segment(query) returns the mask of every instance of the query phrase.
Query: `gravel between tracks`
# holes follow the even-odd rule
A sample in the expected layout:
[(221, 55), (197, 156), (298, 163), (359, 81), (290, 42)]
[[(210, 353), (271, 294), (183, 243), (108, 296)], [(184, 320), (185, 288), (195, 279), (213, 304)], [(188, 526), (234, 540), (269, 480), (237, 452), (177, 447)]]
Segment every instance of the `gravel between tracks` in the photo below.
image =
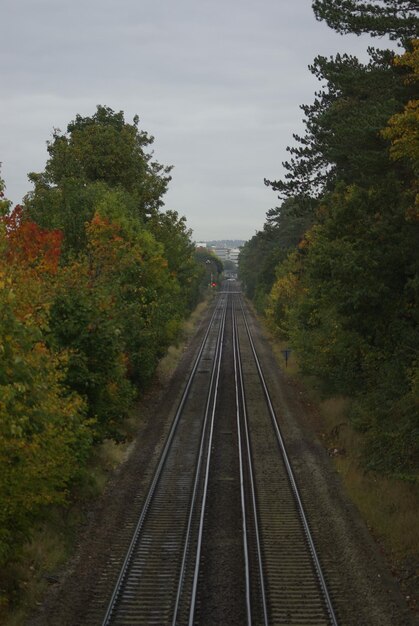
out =
[[(253, 321), (252, 326), (262, 364), (276, 408), (279, 414), (281, 426), (315, 539), (333, 588), (341, 624), (351, 626), (413, 626), (418, 624), (409, 612), (396, 580), (392, 577), (379, 549), (354, 506), (345, 495), (340, 480), (325, 450), (315, 434), (316, 418), (315, 408), (308, 405), (301, 387), (282, 373), (257, 323)], [(139, 409), (144, 418), (130, 457), (113, 475), (103, 495), (86, 510), (86, 523), (80, 530), (73, 556), (63, 569), (53, 574), (58, 581), (50, 587), (38, 612), (27, 619), (26, 626), (80, 626), (86, 613), (86, 608), (94, 599), (95, 583), (112, 552), (112, 539), (124, 523), (125, 511), (139, 491), (146, 494), (148, 484), (170, 425), (170, 416), (176, 406), (194, 353), (199, 343), (202, 326), (186, 348), (178, 367), (169, 381), (164, 386), (156, 384), (143, 400)], [(227, 626), (229, 621), (217, 623)]]

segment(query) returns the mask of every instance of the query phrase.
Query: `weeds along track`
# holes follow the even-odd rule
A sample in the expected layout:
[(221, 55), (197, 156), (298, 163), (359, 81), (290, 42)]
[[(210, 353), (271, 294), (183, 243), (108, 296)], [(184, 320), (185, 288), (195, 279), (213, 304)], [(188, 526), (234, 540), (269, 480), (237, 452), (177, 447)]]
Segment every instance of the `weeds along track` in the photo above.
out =
[(233, 283), (226, 283), (228, 288), (221, 292), (188, 379), (148, 492), (137, 520), (122, 532), (118, 549), (126, 555), (106, 600), (107, 608), (100, 614), (103, 592), (87, 620), (87, 624), (118, 625), (250, 625), (287, 624), (336, 625), (337, 621), (277, 421), (240, 294)]

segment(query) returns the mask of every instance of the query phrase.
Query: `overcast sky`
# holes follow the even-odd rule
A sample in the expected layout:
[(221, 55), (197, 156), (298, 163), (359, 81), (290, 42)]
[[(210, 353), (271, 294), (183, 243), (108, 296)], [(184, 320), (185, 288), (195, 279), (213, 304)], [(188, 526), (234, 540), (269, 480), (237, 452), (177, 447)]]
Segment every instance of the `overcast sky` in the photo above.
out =
[(264, 178), (276, 179), (282, 175), (282, 161), (287, 158), (286, 146), (292, 144), (292, 133), (302, 131), (300, 104), (312, 102), (318, 84), (307, 68), (317, 54), (329, 55), (347, 51), (364, 58), (368, 41), (367, 37), (339, 36), (314, 18), (310, 0), (2, 0), (0, 48), (1, 86), (0, 115), (0, 158), (7, 196), (16, 204), (30, 188), (26, 173), (44, 170), (47, 157), (46, 144), (54, 127), (65, 131), (67, 125), (76, 115), (91, 116), (99, 103), (124, 112), (126, 121), (131, 122), (136, 113), (140, 118), (140, 128), (155, 136), (155, 158), (161, 163), (174, 165), (173, 178), (165, 202), (166, 207), (185, 215), (195, 240), (249, 238), (262, 227), (266, 212), (278, 203), (275, 193), (262, 182)]

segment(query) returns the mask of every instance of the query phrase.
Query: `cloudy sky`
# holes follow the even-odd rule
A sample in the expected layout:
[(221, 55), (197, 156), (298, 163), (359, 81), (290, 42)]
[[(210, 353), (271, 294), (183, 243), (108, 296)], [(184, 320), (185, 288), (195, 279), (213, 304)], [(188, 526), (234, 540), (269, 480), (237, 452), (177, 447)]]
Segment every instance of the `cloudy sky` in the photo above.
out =
[(140, 127), (155, 137), (155, 158), (161, 163), (175, 166), (165, 206), (186, 216), (195, 240), (249, 238), (263, 225), (266, 212), (277, 203), (276, 195), (262, 183), (264, 178), (276, 179), (281, 176), (286, 146), (292, 143), (292, 133), (302, 131), (300, 103), (311, 103), (318, 84), (307, 68), (317, 54), (329, 55), (346, 51), (364, 58), (368, 38), (340, 37), (314, 18), (309, 0), (2, 0), (0, 48), (1, 87), (0, 112), (0, 158), (7, 196), (16, 204), (31, 187), (26, 177), (29, 171), (43, 171), (47, 157), (46, 144), (54, 127), (65, 131), (67, 125), (77, 114), (91, 116), (99, 103), (124, 112), (129, 123), (136, 113), (140, 118)]

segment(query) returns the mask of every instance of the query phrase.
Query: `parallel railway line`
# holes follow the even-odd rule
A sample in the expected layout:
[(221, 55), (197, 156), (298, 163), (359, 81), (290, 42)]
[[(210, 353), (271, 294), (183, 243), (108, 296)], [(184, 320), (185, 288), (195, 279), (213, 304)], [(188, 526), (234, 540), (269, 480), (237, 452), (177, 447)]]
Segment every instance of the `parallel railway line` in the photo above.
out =
[(246, 310), (239, 292), (228, 289), (219, 295), (217, 304), (192, 368), (137, 523), (134, 529), (105, 614), (101, 619), (102, 626), (143, 625), (244, 624), (265, 626), (279, 624), (337, 625), (337, 619), (288, 457), (247, 318)]

